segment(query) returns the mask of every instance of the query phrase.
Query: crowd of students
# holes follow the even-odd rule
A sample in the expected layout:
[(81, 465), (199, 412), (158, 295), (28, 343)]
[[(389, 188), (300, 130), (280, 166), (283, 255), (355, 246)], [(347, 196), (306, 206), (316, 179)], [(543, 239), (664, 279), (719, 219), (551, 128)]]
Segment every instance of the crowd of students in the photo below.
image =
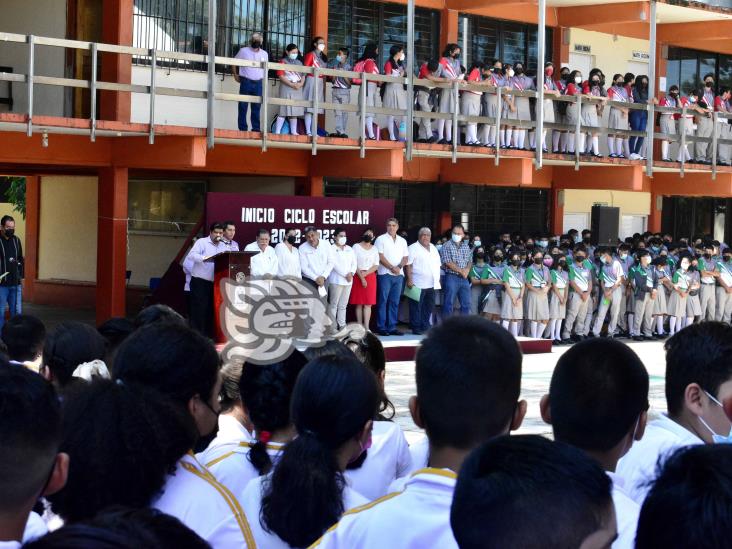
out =
[[(422, 82), (414, 87), (414, 97), (408, 97), (405, 86), (395, 83), (368, 82), (366, 92), (366, 113), (363, 131), (367, 140), (380, 138), (370, 107), (377, 107), (377, 94), (383, 108), (405, 110), (412, 100), (419, 111), (501, 118), (499, 130), (494, 124), (464, 123), (462, 134), (454, 137), (466, 145), (534, 151), (538, 145), (555, 154), (583, 154), (602, 157), (599, 138), (600, 128), (606, 124), (608, 157), (640, 160), (646, 156), (643, 137), (619, 133), (625, 131), (646, 132), (649, 112), (606, 102), (647, 105), (651, 103), (668, 108), (687, 108), (687, 114), (660, 112), (656, 122), (661, 132), (674, 137), (661, 140), (661, 160), (712, 164), (713, 148), (710, 141), (696, 141), (691, 154), (688, 144), (681, 146), (680, 133), (706, 138), (732, 139), (732, 120), (720, 116), (715, 123), (711, 113), (732, 114), (730, 87), (715, 85), (713, 74), (704, 75), (702, 87), (682, 96), (677, 85), (671, 85), (660, 101), (649, 95), (649, 80), (647, 75), (616, 74), (610, 79), (597, 67), (586, 75), (565, 65), (557, 71), (552, 62), (546, 62), (541, 75), (531, 75), (522, 62), (509, 63), (499, 59), (473, 61), (468, 68), (461, 64), (461, 47), (450, 42), (439, 59), (420, 61), (414, 73)], [(347, 47), (341, 47), (329, 61), (325, 39), (318, 36), (312, 40), (309, 51), (304, 54), (296, 44), (289, 44), (280, 60), (283, 64), (406, 77), (406, 54), (404, 45), (393, 45), (383, 66), (378, 66), (379, 53), (377, 43), (368, 42), (355, 60)], [(279, 98), (300, 101), (327, 101), (325, 81), (331, 81), (331, 104), (350, 104), (352, 86), (361, 84), (361, 78), (315, 76), (295, 71), (278, 70)], [(313, 135), (313, 114), (322, 114), (324, 109), (281, 104), (273, 128), (274, 133)], [(420, 117), (414, 121), (416, 142), (447, 144), (453, 141), (453, 126), (451, 120)], [(536, 121), (536, 99), (511, 93), (535, 90), (542, 85), (545, 96), (543, 107), (545, 123), (574, 126), (579, 122), (585, 129), (579, 135), (568, 129), (544, 129), (539, 139), (530, 124)], [(406, 139), (406, 117), (388, 115), (385, 122), (389, 140), (396, 141)], [(336, 110), (333, 137), (347, 137), (348, 111)], [(719, 143), (716, 158), (718, 165), (731, 165), (732, 145)], [(496, 91), (462, 88), (465, 83), (500, 89), (503, 93), (500, 105)], [(458, 81), (460, 88), (458, 102), (451, 88), (435, 88), (434, 84), (447, 84)], [(587, 98), (580, 108), (572, 101), (557, 101), (558, 96)], [(241, 49), (244, 59), (255, 59), (254, 53), (249, 46)], [(671, 156), (671, 142), (678, 142), (677, 154)]]
[(6, 354), (0, 361), (0, 547), (37, 549), (83, 547), (90, 549), (290, 547), (581, 548), (727, 547), (732, 521), (732, 445), (732, 391), (732, 326), (709, 321), (687, 327), (666, 342), (666, 413), (649, 417), (649, 375), (631, 348), (612, 340), (585, 340), (561, 355), (540, 405), (541, 416), (553, 429), (553, 440), (535, 435), (508, 435), (520, 428), (528, 403), (521, 399), (522, 355), (514, 337), (500, 325), (476, 316), (456, 316), (431, 329), (416, 356), (416, 393), (409, 401), (409, 413), (426, 437), (408, 447), (384, 387), (385, 359), (380, 341), (370, 332), (294, 353), (274, 365), (221, 364), (215, 347), (169, 308), (153, 305), (132, 322), (114, 318), (97, 330), (70, 323), (47, 336), (39, 320), (22, 315), (10, 319), (1, 332)]

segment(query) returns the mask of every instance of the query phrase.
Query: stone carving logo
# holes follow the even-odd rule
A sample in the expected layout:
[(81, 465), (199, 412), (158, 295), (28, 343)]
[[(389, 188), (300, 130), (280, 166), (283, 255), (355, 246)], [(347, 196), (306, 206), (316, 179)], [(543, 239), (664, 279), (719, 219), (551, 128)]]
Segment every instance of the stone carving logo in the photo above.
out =
[(315, 347), (323, 345), (335, 324), (327, 309), (325, 302), (314, 287), (301, 280), (289, 277), (265, 278), (252, 277), (242, 282), (224, 278), (221, 282), (221, 293), (224, 302), (221, 308), (221, 325), (228, 342), (221, 354), (225, 361), (242, 361), (259, 364), (270, 364), (284, 359), (296, 348)]

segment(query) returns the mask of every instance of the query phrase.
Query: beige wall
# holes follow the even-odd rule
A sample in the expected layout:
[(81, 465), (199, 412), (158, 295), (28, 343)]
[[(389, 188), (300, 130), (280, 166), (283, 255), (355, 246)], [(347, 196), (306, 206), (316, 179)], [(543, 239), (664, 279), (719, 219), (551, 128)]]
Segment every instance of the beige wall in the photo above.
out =
[(651, 197), (650, 193), (622, 191), (596, 190), (577, 190), (572, 189), (564, 191), (564, 212), (569, 213), (589, 213), (593, 205), (597, 203), (613, 207), (620, 207), (620, 215), (642, 215), (646, 216), (650, 215)]
[(96, 282), (97, 232), (97, 177), (48, 176), (41, 178), (40, 191), (39, 249), (38, 258), (39, 266), (38, 279), (57, 279)]
[[(575, 44), (592, 46), (590, 54), (593, 58), (593, 66), (601, 69), (606, 76), (606, 85), (610, 87), (613, 74), (618, 73), (624, 74), (627, 72), (640, 73), (633, 62), (637, 62), (641, 60), (634, 60), (632, 56), (633, 51), (649, 53), (649, 41), (619, 36), (615, 39), (612, 35), (575, 28), (571, 28), (569, 48), (570, 54), (575, 53)], [(644, 74), (648, 74), (647, 63)]]

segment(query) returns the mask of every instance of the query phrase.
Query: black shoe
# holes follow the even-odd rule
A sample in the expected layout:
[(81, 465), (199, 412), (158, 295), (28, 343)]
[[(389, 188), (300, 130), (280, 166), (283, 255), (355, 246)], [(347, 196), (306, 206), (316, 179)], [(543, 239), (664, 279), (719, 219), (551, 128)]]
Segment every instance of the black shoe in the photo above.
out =
[(423, 335), (424, 332), (423, 332), (419, 330), (412, 330), (412, 334), (415, 335)]
[(567, 339), (562, 339), (561, 342), (562, 345), (569, 345), (573, 343), (574, 341), (570, 338), (565, 338)]
[(654, 339), (654, 337), (650, 336), (645, 336), (644, 334), (643, 339), (646, 341), (653, 341)]
[(404, 334), (404, 333), (398, 330), (395, 330), (388, 332), (388, 335), (393, 336), (403, 336)]
[(644, 341), (644, 337), (642, 336), (633, 336), (632, 339), (633, 341), (637, 341), (639, 342)]
[(667, 338), (668, 336), (668, 334), (654, 334), (654, 336), (653, 337), (658, 340), (663, 340)]
[(426, 142), (429, 144), (433, 144), (437, 142), (438, 140), (436, 136), (433, 136), (426, 140)]
[(447, 145), (449, 144), (448, 141), (443, 138), (443, 139), (438, 140), (436, 143), (440, 145)]
[(349, 139), (349, 137), (348, 135), (344, 133), (340, 133), (339, 136), (340, 138), (345, 139)]
[(588, 333), (585, 337), (585, 339), (589, 339), (598, 338), (599, 336), (591, 332), (592, 333)]
[(554, 346), (555, 345), (559, 346), (563, 344), (563, 342), (562, 341), (558, 339), (554, 339), (552, 342)]
[(423, 144), (429, 143), (428, 142), (426, 139), (422, 138), (416, 140), (416, 143)]
[(384, 337), (390, 335), (390, 333), (386, 331), (377, 330), (373, 332), (375, 335)]

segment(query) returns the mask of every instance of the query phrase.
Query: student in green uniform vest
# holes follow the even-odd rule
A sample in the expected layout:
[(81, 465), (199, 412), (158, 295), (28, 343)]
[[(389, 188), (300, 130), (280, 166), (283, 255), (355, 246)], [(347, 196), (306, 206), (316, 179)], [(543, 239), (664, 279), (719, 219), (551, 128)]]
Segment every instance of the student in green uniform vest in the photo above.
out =
[(640, 249), (637, 253), (637, 257), (638, 263), (633, 270), (632, 278), (634, 290), (634, 321), (633, 338), (635, 341), (652, 340), (652, 325), (654, 301), (657, 295), (657, 275), (655, 271), (651, 266), (651, 253), (644, 249)]
[(487, 292), (487, 285), (483, 282), (488, 266), (485, 260), (485, 251), (482, 246), (475, 249), (473, 256), (473, 265), (469, 273), (468, 278), (471, 284), (471, 313), (476, 314), (480, 314), (482, 310), (482, 305)]
[(562, 322), (566, 315), (566, 307), (569, 294), (569, 285), (567, 269), (567, 258), (563, 255), (555, 255), (551, 272), (551, 278), (552, 288), (549, 301), (550, 309), (550, 317), (549, 328), (550, 338), (553, 339), (554, 344), (562, 344), (561, 335)]
[(568, 276), (570, 291), (564, 327), (562, 334), (562, 341), (569, 342), (573, 329), (575, 330), (574, 341), (579, 341), (587, 335), (584, 331), (586, 326), (585, 321), (590, 307), (592, 287), (591, 266), (587, 262), (587, 251), (584, 245), (580, 244), (575, 247), (573, 255), (573, 262), (569, 265)]
[(726, 248), (722, 254), (722, 258), (716, 262), (716, 270), (718, 273), (717, 281), (719, 285), (716, 289), (716, 311), (715, 320), (730, 323), (732, 319), (732, 249)]
[(531, 338), (541, 338), (549, 321), (549, 311), (548, 294), (551, 289), (550, 273), (548, 268), (544, 264), (544, 254), (542, 250), (535, 248), (533, 255), (532, 264), (525, 269), (525, 280), (527, 292), (526, 299), (526, 304), (527, 318), (531, 322), (530, 329)]
[(673, 335), (683, 327), (683, 321), (686, 317), (686, 303), (691, 284), (691, 279), (689, 271), (691, 264), (691, 259), (688, 253), (686, 254), (681, 254), (679, 268), (674, 274), (672, 278), (673, 290), (668, 303), (669, 321), (669, 334)]
[(516, 252), (511, 252), (508, 265), (503, 272), (502, 281), (504, 285), (505, 291), (503, 298), (501, 318), (504, 328), (508, 329), (516, 337), (518, 337), (519, 327), (523, 319), (523, 299), (525, 291), (524, 283), (521, 272), (521, 265), (522, 263), (520, 254)]
[(502, 301), (504, 292), (503, 281), (503, 273), (506, 267), (503, 263), (504, 256), (503, 252), (499, 247), (494, 250), (490, 264), (483, 272), (482, 284), (486, 285), (486, 294), (480, 309), (482, 315), (492, 321), (496, 322), (500, 322), (501, 318)]

